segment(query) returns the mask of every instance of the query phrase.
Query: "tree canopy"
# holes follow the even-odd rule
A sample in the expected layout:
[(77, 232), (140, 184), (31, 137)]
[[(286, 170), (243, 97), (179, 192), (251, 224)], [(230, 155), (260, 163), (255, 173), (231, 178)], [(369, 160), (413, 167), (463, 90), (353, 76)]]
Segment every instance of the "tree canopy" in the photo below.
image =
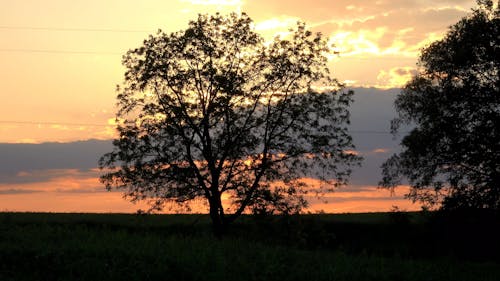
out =
[[(187, 29), (169, 34), (161, 31), (145, 40), (141, 47), (128, 51), (122, 60), (126, 70), (123, 84), (118, 87), (117, 104), (118, 138), (113, 142), (114, 150), (100, 158), (100, 167), (108, 172), (100, 178), (108, 189), (116, 188), (125, 191), (125, 196), (133, 201), (146, 200), (151, 204), (151, 210), (161, 210), (169, 201), (187, 207), (191, 201), (200, 197), (207, 202), (214, 225), (219, 226), (230, 222), (245, 211), (290, 213), (299, 211), (308, 204), (304, 198), (305, 193), (321, 194), (347, 182), (352, 166), (358, 164), (360, 159), (352, 151), (352, 141), (347, 129), (352, 92), (340, 90), (342, 85), (330, 76), (327, 64), (327, 55), (331, 49), (320, 34), (312, 34), (301, 22), (286, 38), (277, 37), (271, 42), (266, 42), (254, 31), (252, 20), (245, 14), (233, 14), (226, 16), (216, 14), (212, 16), (202, 15), (190, 22)], [(311, 186), (305, 177), (317, 179), (323, 184)]]
[(399, 114), (392, 124), (394, 131), (403, 123), (414, 124), (414, 128), (402, 141), (402, 151), (388, 159), (383, 165), (383, 179), (380, 186), (391, 188), (401, 183), (402, 178), (408, 179), (411, 189), (408, 197), (431, 205), (450, 209), (461, 208), (487, 208), (500, 209), (500, 41), (500, 9), (490, 1), (478, 1), (479, 7), (470, 14), (451, 27), (443, 39), (433, 43), (421, 51), (419, 62), (420, 69), (417, 76), (407, 84), (394, 103)]

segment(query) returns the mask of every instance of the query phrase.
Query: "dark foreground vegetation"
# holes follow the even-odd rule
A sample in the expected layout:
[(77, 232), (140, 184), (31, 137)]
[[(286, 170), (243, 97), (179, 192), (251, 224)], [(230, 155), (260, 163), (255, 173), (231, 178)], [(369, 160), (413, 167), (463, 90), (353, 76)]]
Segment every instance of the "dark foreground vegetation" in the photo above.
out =
[(394, 212), (390, 213), (331, 215), (309, 215), (282, 217), (243, 217), (220, 239), (214, 238), (209, 217), (204, 215), (154, 215), (0, 213), (0, 280), (408, 280), (500, 280), (500, 222), (498, 214), (481, 212), (449, 213), (415, 213)]

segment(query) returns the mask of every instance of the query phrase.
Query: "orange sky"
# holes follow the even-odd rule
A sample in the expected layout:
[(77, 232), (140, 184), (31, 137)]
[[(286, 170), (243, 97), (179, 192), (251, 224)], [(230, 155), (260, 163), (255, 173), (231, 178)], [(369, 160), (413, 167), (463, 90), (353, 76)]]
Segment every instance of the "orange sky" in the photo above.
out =
[[(0, 2), (0, 92), (2, 99), (0, 106), (0, 121), (33, 122), (33, 125), (0, 122), (0, 142), (23, 142), (68, 141), (93, 138), (105, 139), (112, 137), (112, 127), (104, 127), (114, 115), (115, 85), (121, 82), (123, 73), (120, 56), (129, 49), (139, 46), (143, 39), (160, 28), (167, 31), (176, 31), (185, 27), (188, 21), (195, 18), (198, 13), (245, 11), (254, 19), (258, 31), (269, 38), (279, 32), (284, 32), (298, 20), (303, 20), (315, 31), (320, 31), (336, 45), (342, 56), (330, 58), (333, 76), (357, 86), (397, 87), (409, 78), (414, 68), (419, 49), (442, 35), (450, 25), (466, 14), (476, 2), (472, 0), (409, 1), (313, 0), (309, 1), (287, 0), (151, 0), (147, 1), (119, 0), (77, 0), (73, 1), (59, 0), (18, 0)], [(68, 126), (62, 122), (99, 125)], [(39, 122), (55, 122), (55, 124), (36, 124)]]
[[(115, 87), (122, 79), (121, 55), (129, 49), (139, 46), (143, 39), (160, 28), (168, 32), (180, 30), (199, 13), (246, 11), (255, 22), (255, 29), (268, 38), (285, 31), (299, 20), (304, 21), (314, 31), (320, 31), (335, 44), (341, 55), (330, 59), (333, 76), (353, 86), (388, 88), (401, 86), (413, 73), (419, 50), (427, 44), (441, 37), (450, 25), (458, 21), (475, 5), (475, 0), (441, 0), (437, 1), (397, 0), (366, 1), (362, 0), (312, 0), (308, 1), (288, 0), (157, 0), (142, 1), (128, 0), (49, 0), (45, 1), (33, 0), (0, 1), (0, 120), (0, 143), (39, 143), (49, 141), (66, 142), (90, 139), (111, 139), (114, 133), (111, 121), (114, 117)], [(18, 204), (24, 198), (34, 210), (70, 210), (77, 198), (55, 189), (48, 193), (0, 194), (0, 209), (25, 210)], [(408, 201), (394, 198), (394, 202), (367, 199), (377, 195), (364, 194), (362, 198), (358, 196), (354, 199), (335, 203), (335, 211), (358, 210), (388, 210), (393, 204), (414, 209)], [(110, 205), (95, 205), (93, 199), (86, 200), (78, 210), (113, 211), (125, 210), (118, 193), (97, 192), (85, 195), (91, 198), (107, 197)], [(58, 183), (48, 182), (51, 187), (81, 185), (87, 188), (102, 188), (99, 183), (89, 181), (93, 177), (87, 176), (85, 180), (69, 176)], [(52, 207), (34, 202), (52, 202)], [(322, 207), (323, 203), (317, 202), (317, 208)], [(328, 204), (325, 209), (334, 210)], [(371, 192), (378, 192), (371, 187)]]

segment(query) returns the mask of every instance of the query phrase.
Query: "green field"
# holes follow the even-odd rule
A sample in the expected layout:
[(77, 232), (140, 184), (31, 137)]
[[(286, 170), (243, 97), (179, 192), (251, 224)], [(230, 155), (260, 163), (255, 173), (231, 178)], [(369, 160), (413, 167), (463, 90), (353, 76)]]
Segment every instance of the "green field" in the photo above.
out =
[(498, 215), (485, 214), (442, 216), (430, 213), (389, 213), (326, 215), (309, 215), (282, 217), (242, 217), (222, 239), (216, 239), (212, 234), (208, 215), (156, 215), (74, 214), (0, 213), (0, 280), (371, 280), (500, 280), (500, 236)]

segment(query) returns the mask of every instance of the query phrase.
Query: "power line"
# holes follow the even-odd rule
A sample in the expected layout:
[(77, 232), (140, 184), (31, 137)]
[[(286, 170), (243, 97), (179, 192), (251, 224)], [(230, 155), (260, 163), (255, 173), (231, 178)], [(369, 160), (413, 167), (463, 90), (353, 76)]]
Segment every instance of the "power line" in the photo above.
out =
[(391, 132), (383, 131), (367, 130), (348, 130), (349, 133), (358, 134), (392, 134)]
[(0, 120), (0, 124), (6, 124), (27, 125), (56, 125), (77, 126), (99, 126), (103, 127), (114, 126), (112, 125), (99, 124), (91, 123), (81, 123), (61, 122), (48, 122), (42, 121), (44, 122), (26, 121), (18, 121)]
[[(99, 32), (122, 33), (136, 33), (153, 32), (150, 30), (135, 30), (125, 29), (87, 28), (70, 28), (46, 27), (24, 26), (11, 26), (1, 25), (0, 29), (9, 30), (22, 30), (45, 31), (75, 32)], [(32, 53), (41, 53), (64, 54), (72, 54), (95, 55), (122, 55), (123, 53), (112, 52), (90, 51), (53, 50), (35, 49), (23, 49), (14, 48), (10, 49), (0, 49), (0, 52), (9, 52)]]
[(0, 49), (0, 52), (10, 52), (31, 53), (41, 53), (62, 54), (72, 54), (93, 55), (123, 55), (122, 53), (114, 52), (110, 52), (88, 51), (75, 51), (57, 50), (53, 50), (33, 49)]
[(25, 26), (0, 26), (0, 29), (11, 30), (21, 30), (44, 31), (49, 31), (72, 32), (100, 32), (123, 33), (138, 33), (151, 32), (151, 30), (133, 30), (129, 29), (97, 28), (69, 28), (47, 27)]
[[(0, 120), (0, 124), (6, 124), (29, 125), (55, 125), (78, 126), (95, 126), (104, 127), (115, 126), (110, 124), (106, 125), (104, 124), (88, 123), (82, 123), (60, 122), (48, 122), (42, 121), (44, 122), (26, 121), (18, 121)], [(358, 134), (391, 134), (393, 133), (387, 131), (367, 130), (348, 130), (349, 133)], [(410, 132), (397, 132), (400, 133), (405, 134)]]

